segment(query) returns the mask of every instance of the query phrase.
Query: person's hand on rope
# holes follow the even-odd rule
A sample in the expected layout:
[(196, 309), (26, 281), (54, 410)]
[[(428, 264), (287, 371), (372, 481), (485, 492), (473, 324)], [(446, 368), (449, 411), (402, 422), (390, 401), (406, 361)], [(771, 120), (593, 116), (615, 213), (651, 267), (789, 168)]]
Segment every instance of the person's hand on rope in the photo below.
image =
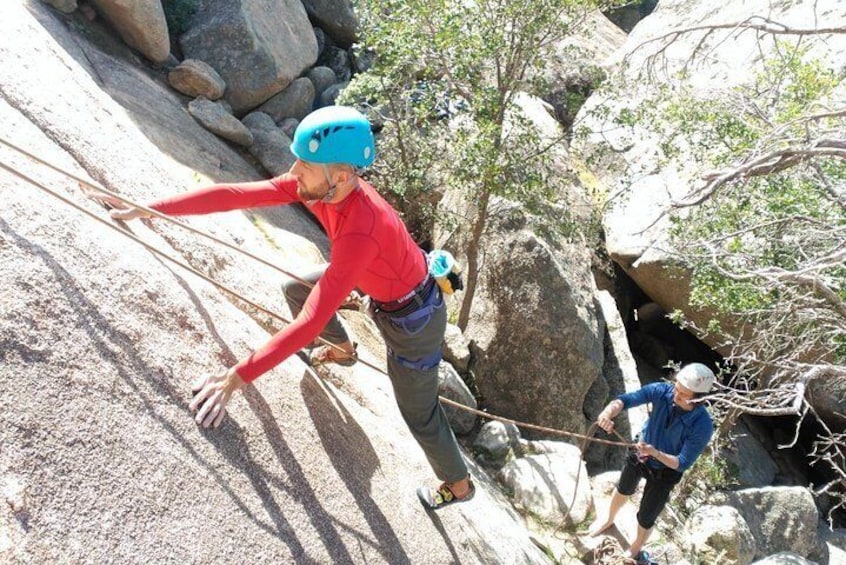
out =
[(192, 386), (192, 390), (195, 394), (193, 399), (189, 406), (192, 411), (197, 410), (195, 421), (205, 427), (213, 426), (215, 428), (219, 426), (226, 414), (226, 407), (233, 393), (246, 385), (234, 369), (230, 369), (220, 374), (201, 377)]
[(614, 424), (613, 419), (622, 411), (623, 407), (622, 401), (615, 399), (609, 403), (597, 417), (596, 424), (607, 433), (611, 433), (614, 429)]
[(658, 458), (659, 451), (653, 446), (649, 444), (642, 442), (638, 442), (635, 446), (638, 456), (642, 461), (649, 457)]
[(151, 214), (139, 208), (128, 205), (118, 198), (95, 189), (95, 188), (79, 183), (80, 188), (86, 197), (103, 204), (110, 208), (109, 213), (113, 219), (127, 221), (139, 218), (144, 218), (153, 217)]

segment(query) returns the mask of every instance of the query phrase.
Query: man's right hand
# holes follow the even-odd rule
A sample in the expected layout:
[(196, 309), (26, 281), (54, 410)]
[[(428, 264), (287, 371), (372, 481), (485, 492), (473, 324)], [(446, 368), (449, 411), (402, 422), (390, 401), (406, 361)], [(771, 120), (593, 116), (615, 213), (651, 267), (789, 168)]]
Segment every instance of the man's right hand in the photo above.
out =
[(189, 406), (190, 410), (198, 412), (194, 420), (205, 428), (211, 427), (218, 427), (226, 415), (226, 407), (233, 393), (245, 386), (244, 382), (233, 367), (225, 372), (217, 375), (202, 376), (191, 386), (194, 396)]
[(153, 217), (153, 215), (137, 207), (129, 206), (119, 199), (115, 197), (80, 183), (80, 187), (84, 195), (91, 199), (104, 204), (110, 207), (109, 214), (113, 219), (127, 221), (139, 218), (144, 218)]
[(614, 428), (614, 424), (613, 419), (619, 414), (622, 409), (622, 402), (615, 399), (606, 406), (598, 416), (596, 422), (598, 426), (608, 433), (612, 432)]
[(596, 422), (598, 426), (608, 433), (612, 432), (614, 428), (614, 423), (612, 419), (608, 417), (607, 413), (604, 411), (598, 415)]

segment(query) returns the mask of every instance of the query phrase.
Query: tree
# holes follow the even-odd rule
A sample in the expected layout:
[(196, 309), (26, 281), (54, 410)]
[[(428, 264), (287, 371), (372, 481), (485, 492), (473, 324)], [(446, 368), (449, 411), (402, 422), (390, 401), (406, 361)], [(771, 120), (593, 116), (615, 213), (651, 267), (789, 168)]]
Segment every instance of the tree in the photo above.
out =
[[(563, 178), (554, 172), (548, 147), (514, 101), (521, 91), (536, 95), (545, 91), (541, 70), (544, 51), (572, 31), (590, 10), (600, 6), (600, 0), (540, 0), (529, 5), (518, 0), (483, 0), (456, 2), (441, 0), (359, 0), (357, 7), (361, 20), (364, 46), (376, 52), (375, 63), (369, 71), (357, 77), (343, 95), (346, 101), (369, 104), (376, 123), (385, 125), (380, 135), (381, 166), (375, 170), (381, 185), (404, 199), (399, 209), (407, 209), (410, 201), (430, 221), (469, 225), (466, 247), (466, 286), (458, 317), (458, 326), (465, 329), (482, 266), (481, 248), (495, 196), (514, 199), (531, 208), (560, 197)], [(470, 213), (453, 209), (450, 217), (431, 215), (443, 186), (460, 187), (475, 209)]]
[[(678, 312), (674, 317), (681, 324), (724, 345), (735, 376), (714, 400), (714, 406), (724, 412), (723, 433), (740, 414), (797, 416), (797, 430), (807, 412), (815, 410), (808, 399), (809, 388), (829, 378), (846, 382), (846, 164), (846, 82), (842, 73), (807, 55), (807, 35), (846, 33), (846, 28), (795, 29), (757, 16), (746, 21), (677, 30), (640, 45), (656, 49), (646, 60), (650, 72), (660, 67), (663, 54), (676, 39), (686, 34), (702, 35), (687, 62), (695, 62), (706, 37), (720, 29), (779, 37), (751, 83), (706, 100), (692, 92), (683, 79), (657, 89), (653, 99), (618, 120), (621, 125), (652, 129), (661, 140), (660, 151), (666, 160), (685, 158), (686, 166), (699, 171), (699, 184), (667, 210), (673, 220), (671, 254), (692, 274), (690, 307), (719, 313), (706, 327), (694, 327)], [(846, 443), (842, 432), (821, 422), (823, 430), (815, 443), (810, 462), (826, 464), (835, 479), (817, 490), (835, 495), (829, 514), (846, 504)]]
[[(742, 377), (734, 386), (741, 394), (727, 394), (716, 404), (729, 409), (728, 423), (742, 413), (761, 415), (787, 413), (804, 416), (811, 407), (805, 396), (814, 379), (846, 378), (846, 136), (846, 107), (836, 93), (844, 78), (814, 61), (803, 60), (803, 49), (783, 43), (754, 85), (736, 93), (734, 98), (705, 110), (674, 108), (678, 121), (700, 122), (703, 142), (723, 148), (708, 155), (719, 169), (702, 174), (702, 184), (675, 207), (693, 207), (689, 219), (677, 221), (673, 234), (683, 260), (693, 271), (692, 306), (713, 308), (746, 321), (754, 332), (726, 331), (718, 323), (704, 329), (732, 346), (729, 360)], [(846, 449), (834, 434), (818, 437), (814, 457), (817, 462), (827, 462), (840, 477), (838, 507), (846, 502)]]

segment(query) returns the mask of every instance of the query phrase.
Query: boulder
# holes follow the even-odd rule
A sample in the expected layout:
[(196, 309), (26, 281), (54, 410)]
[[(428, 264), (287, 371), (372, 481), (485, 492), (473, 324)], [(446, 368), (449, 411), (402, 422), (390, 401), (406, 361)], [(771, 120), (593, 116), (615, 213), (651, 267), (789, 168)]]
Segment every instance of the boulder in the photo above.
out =
[(303, 4), (309, 16), (339, 45), (346, 48), (350, 47), (357, 39), (357, 33), (359, 22), (350, 0), (303, 0)]
[(337, 81), (335, 73), (331, 68), (323, 66), (315, 66), (309, 70), (306, 76), (312, 81), (314, 88), (314, 96), (318, 99), (325, 90)]
[(302, 3), (298, 0), (207, 0), (194, 16), (189, 30), (178, 39), (186, 57), (203, 60), (216, 69), (227, 85), (225, 96), (232, 106), (236, 115), (240, 116), (264, 102), (285, 88), (304, 71), (313, 65), (317, 58), (317, 42)]
[(706, 505), (695, 510), (685, 523), (684, 549), (693, 563), (723, 563), (737, 565), (748, 565), (754, 558), (756, 551), (755, 539), (744, 519), (735, 508), (728, 506), (714, 506)]
[(326, 36), (322, 29), (315, 26), (313, 29), (318, 48), (318, 57), (322, 56), (324, 50), (326, 46), (327, 41)]
[(204, 62), (196, 59), (186, 59), (168, 73), (168, 81), (173, 88), (190, 97), (203, 97), (209, 100), (217, 100), (223, 96), (227, 85), (220, 76), (211, 66)]
[(474, 440), (473, 445), (474, 454), (479, 461), (490, 466), (501, 467), (507, 459), (514, 456), (516, 452), (520, 452), (520, 431), (515, 425), (494, 420), (484, 424)]
[(825, 524), (821, 524), (819, 529), (821, 541), (826, 545), (824, 551), (828, 556), (829, 563), (846, 563), (846, 529), (839, 528), (835, 529), (831, 529)]
[(790, 552), (780, 552), (754, 562), (753, 565), (817, 565), (816, 562), (808, 560), (800, 555)]
[(301, 121), (312, 110), (315, 94), (314, 85), (310, 79), (303, 77), (296, 79), (284, 90), (270, 98), (267, 102), (258, 107), (257, 111), (263, 112), (269, 115), (278, 123), (287, 118), (294, 118)]
[(725, 493), (725, 503), (736, 508), (748, 525), (755, 539), (757, 549), (755, 557), (759, 559), (769, 554), (785, 551), (807, 556), (814, 552), (820, 542), (817, 529), (819, 514), (811, 494), (807, 489), (800, 487), (766, 487), (757, 489), (748, 489)]
[(290, 150), (292, 140), (278, 127), (270, 116), (261, 112), (252, 112), (243, 118), (242, 123), (253, 133), (254, 141), (248, 150), (272, 176), (277, 176), (287, 172), (296, 160)]
[(188, 106), (189, 113), (202, 125), (210, 131), (241, 146), (250, 147), (254, 141), (254, 137), (251, 131), (241, 122), (231, 114), (220, 104), (201, 97), (190, 102)]
[(599, 66), (625, 43), (626, 35), (606, 17), (598, 11), (593, 11), (579, 18), (577, 22), (562, 22), (562, 25), (573, 25), (572, 30), (561, 39), (551, 43), (544, 48), (545, 63), (540, 71), (546, 80), (546, 89), (541, 96), (553, 106), (556, 117), (566, 126), (571, 126), (581, 104), (604, 78), (604, 72)]
[[(595, 497), (610, 497), (616, 489), (616, 486), (619, 481), (621, 472), (617, 470), (615, 471), (609, 471), (594, 475), (590, 479), (593, 493)], [(642, 481), (641, 483), (638, 490), (642, 490)]]
[(286, 136), (293, 139), (295, 131), (299, 124), (299, 120), (292, 118), (286, 118), (277, 124), (279, 127)]
[[(454, 369), (449, 363), (441, 362), (439, 366), (439, 395), (474, 409), (478, 408), (476, 401), (464, 382)], [(449, 405), (443, 404), (443, 408), (453, 430), (459, 434), (467, 434), (474, 429), (477, 418), (474, 414)]]
[[(715, 317), (730, 333), (738, 333), (747, 321), (715, 316), (715, 312), (689, 306), (690, 276), (674, 262), (668, 234), (672, 224), (670, 217), (661, 216), (670, 206), (697, 186), (704, 171), (696, 170), (683, 141), (679, 157), (668, 159), (659, 148), (663, 140), (642, 128), (624, 128), (615, 121), (622, 110), (634, 110), (646, 104), (645, 85), (671, 87), (671, 81), (680, 80), (692, 89), (711, 99), (717, 98), (736, 86), (753, 81), (757, 63), (775, 48), (773, 37), (752, 31), (740, 32), (734, 29), (716, 30), (705, 37), (700, 33), (682, 34), (655, 60), (651, 60), (665, 43), (646, 43), (676, 30), (697, 26), (745, 21), (761, 14), (780, 24), (801, 28), (814, 26), (808, 14), (824, 13), (827, 21), (844, 21), (846, 6), (819, 8), (814, 0), (799, 0), (775, 4), (764, 0), (720, 4), (717, 10), (712, 4), (687, 0), (659, 2), (655, 11), (636, 26), (623, 45), (606, 63), (617, 72), (584, 105), (577, 118), (584, 131), (595, 132), (574, 140), (573, 145), (580, 157), (595, 163), (592, 167), (601, 185), (619, 188), (603, 216), (607, 251), (646, 294), (668, 312), (678, 309), (700, 328)], [(807, 58), (820, 58), (835, 68), (842, 66), (842, 53), (846, 47), (846, 35), (836, 34), (831, 36), (809, 36)], [(727, 355), (728, 351), (714, 335), (703, 338), (707, 344)], [(688, 55), (697, 49), (703, 55), (691, 63)], [(609, 144), (617, 150), (597, 152), (593, 150)], [(650, 81), (643, 80), (643, 72), (649, 72)]]
[(348, 51), (334, 45), (327, 45), (324, 50), (318, 62), (320, 66), (324, 66), (332, 69), (336, 76), (337, 82), (345, 82), (349, 81), (352, 75), (350, 57)]
[(471, 355), (468, 342), (460, 328), (452, 324), (448, 324), (445, 334), (444, 343), (444, 359), (453, 365), (460, 371), (468, 371)]
[(822, 419), (828, 423), (833, 429), (840, 430), (846, 429), (846, 378), (834, 375), (829, 375), (824, 378), (811, 379), (807, 388), (807, 398)]
[(499, 472), (498, 479), (511, 493), (515, 506), (550, 524), (559, 524), (565, 521), (570, 525), (578, 524), (586, 520), (593, 506), (589, 479), (583, 464), (577, 447), (565, 444), (562, 449), (570, 451), (565, 454), (559, 453), (532, 455), (516, 459), (506, 464)]
[(574, 444), (565, 441), (545, 440), (529, 440), (522, 443), (524, 452), (533, 455), (556, 454), (566, 456), (573, 456), (575, 452), (573, 450)]
[[(560, 225), (563, 201), (571, 201), (567, 184), (554, 203), (532, 215), (515, 202), (495, 197), (490, 202), (485, 234), (478, 244), (483, 253), (472, 304), (464, 331), (472, 340), (474, 380), (492, 412), (512, 419), (575, 432), (585, 431), (589, 421), (584, 417), (602, 401), (597, 393), (588, 398), (588, 392), (600, 377), (604, 360), (604, 329), (594, 298), (596, 287), (590, 268), (590, 253), (581, 245), (558, 236), (554, 226)], [(538, 99), (523, 95), (516, 97), (515, 106), (507, 112), (506, 128), (514, 127), (518, 115), (532, 121), (544, 142), (549, 142), (558, 166), (566, 160), (566, 144), (559, 143), (562, 129), (550, 114), (548, 106)], [(448, 189), (437, 206), (447, 218), (456, 210), (466, 210), (465, 218), (475, 218), (477, 201), (464, 190)], [(456, 229), (435, 234), (436, 245), (446, 241), (459, 254), (469, 246), (471, 220), (458, 223)], [(459, 264), (468, 265), (467, 257), (457, 257)]]
[[(608, 402), (620, 394), (638, 390), (641, 386), (637, 366), (629, 346), (625, 326), (614, 299), (608, 291), (596, 291), (596, 303), (606, 331), (604, 342), (604, 361), (602, 369), (602, 378), (597, 379), (588, 392), (586, 398), (586, 406), (590, 406), (586, 413), (593, 422)], [(626, 453), (626, 448), (596, 443), (592, 443), (586, 448), (585, 459), (588, 464), (604, 469), (622, 467)], [(626, 411), (615, 420), (615, 430), (625, 438), (632, 439), (642, 428), (648, 416), (647, 406), (639, 406)], [(598, 431), (600, 437), (605, 437), (602, 432)]]
[(738, 481), (739, 485), (746, 488), (768, 486), (772, 484), (778, 471), (778, 467), (766, 449), (754, 435), (743, 420), (738, 420), (730, 432), (731, 446), (723, 449), (719, 455), (731, 463), (737, 469)]
[(485, 250), (485, 268), (481, 273), (465, 333), (473, 336), (476, 381), (492, 412), (514, 419), (575, 432), (585, 431), (587, 423), (584, 413), (584, 406), (588, 391), (601, 374), (604, 359), (603, 350), (604, 327), (597, 316), (593, 295), (595, 288), (589, 269), (590, 259), (587, 251), (580, 246), (560, 241), (550, 243), (534, 232), (526, 214), (516, 206), (503, 201), (494, 204), (501, 212), (490, 220), (488, 235), (482, 245)]
[(334, 105), (336, 100), (340, 94), (349, 84), (348, 80), (347, 82), (336, 83), (326, 88), (321, 95), (319, 99), (319, 103), (321, 107)]
[(162, 63), (166, 61), (170, 52), (170, 39), (163, 8), (160, 0), (91, 0), (97, 10), (117, 31), (123, 40), (130, 46), (155, 63)]

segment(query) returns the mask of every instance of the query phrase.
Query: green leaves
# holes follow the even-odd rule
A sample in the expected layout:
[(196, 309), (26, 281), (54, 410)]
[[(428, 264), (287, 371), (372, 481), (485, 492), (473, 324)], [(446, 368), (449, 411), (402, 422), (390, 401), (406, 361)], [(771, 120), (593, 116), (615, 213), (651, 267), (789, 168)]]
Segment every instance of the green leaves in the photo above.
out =
[[(376, 51), (376, 60), (366, 76), (357, 77), (342, 99), (346, 103), (367, 103), (387, 123), (380, 135), (380, 166), (375, 170), (379, 184), (402, 196), (402, 202), (434, 202), (429, 196), (451, 186), (467, 201), (467, 210), (454, 206), (433, 216), (410, 218), (409, 213), (432, 214), (435, 206), (412, 205), (404, 209), (406, 221), (425, 227), (450, 222), (463, 229), (452, 233), (453, 245), (466, 245), (467, 285), (457, 325), (465, 327), (481, 263), (478, 259), (495, 196), (519, 201), (531, 210), (563, 209), (565, 175), (555, 172), (554, 149), (565, 141), (543, 134), (515, 101), (520, 93), (543, 93), (544, 77), (539, 71), (545, 60), (543, 50), (571, 32), (570, 24), (603, 3), (593, 0), (540, 0), (527, 4), (521, 0), (359, 0), (357, 7), (361, 20), (363, 42)], [(566, 214), (556, 213), (551, 221), (557, 230), (570, 222)], [(413, 233), (420, 240), (429, 239), (429, 233)]]
[(786, 123), (807, 113), (810, 104), (828, 97), (840, 81), (833, 70), (826, 68), (817, 60), (806, 60), (807, 49), (784, 42), (778, 42), (777, 47), (779, 55), (768, 60), (765, 65), (765, 69), (758, 77), (756, 85), (759, 93), (767, 96), (774, 110), (775, 123)]
[[(364, 103), (381, 111), (389, 124), (380, 135), (381, 163), (380, 182), (408, 198), (431, 189), (420, 172), (434, 166), (442, 184), (460, 185), (468, 193), (478, 195), (500, 195), (529, 203), (556, 193), (557, 178), (550, 173), (549, 152), (542, 150), (543, 141), (535, 125), (513, 104), (516, 93), (532, 90), (535, 79), (530, 71), (542, 65), (541, 48), (569, 32), (568, 22), (600, 3), (569, 0), (540, 0), (527, 9), (525, 3), (514, 0), (484, 0), (463, 2), (404, 0), (362, 0), (356, 5), (361, 18), (363, 42), (377, 53), (375, 62), (368, 74), (357, 76), (341, 100), (348, 102)], [(418, 154), (442, 156), (439, 163), (417, 158)], [(412, 139), (414, 158), (400, 148), (409, 149)]]
[(723, 324), (697, 330), (719, 336), (733, 347), (732, 361), (754, 373), (763, 364), (789, 372), (813, 359), (842, 365), (846, 360), (846, 271), (843, 267), (846, 236), (846, 108), (844, 75), (807, 56), (804, 42), (778, 42), (749, 84), (731, 90), (708, 92), (706, 97), (698, 96), (685, 80), (655, 87), (649, 99), (615, 112), (613, 123), (634, 138), (644, 130), (652, 133), (661, 152), (659, 166), (673, 165), (694, 179), (689, 196), (676, 205), (684, 210), (672, 217), (671, 239), (679, 260), (691, 274), (690, 307), (715, 313), (723, 320), (735, 320), (734, 326)]

